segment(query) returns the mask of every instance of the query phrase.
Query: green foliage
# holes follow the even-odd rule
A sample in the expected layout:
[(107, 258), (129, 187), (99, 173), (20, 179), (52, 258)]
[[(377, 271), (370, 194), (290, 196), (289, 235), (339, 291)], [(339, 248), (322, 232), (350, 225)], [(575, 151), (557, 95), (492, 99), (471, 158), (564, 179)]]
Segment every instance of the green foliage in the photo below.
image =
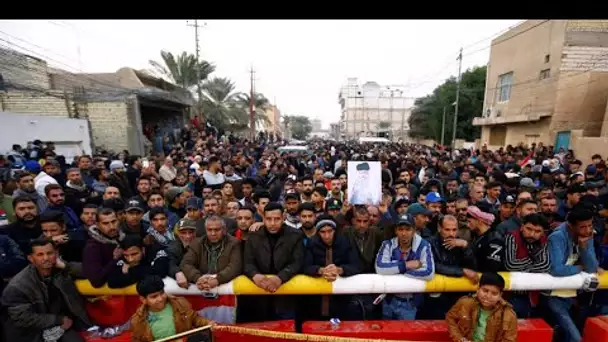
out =
[[(418, 138), (441, 140), (442, 120), (444, 106), (446, 109), (445, 132), (445, 144), (451, 144), (455, 106), (451, 105), (456, 101), (457, 78), (451, 77), (425, 97), (416, 99), (409, 121), (410, 131), (410, 136)], [(471, 141), (480, 137), (480, 128), (472, 125), (472, 119), (482, 113), (485, 89), (486, 67), (484, 66), (465, 71), (462, 75), (459, 103), (459, 112), (457, 122), (457, 139), (463, 139)]]
[[(208, 78), (215, 70), (215, 66), (203, 60), (197, 61), (196, 56), (186, 52), (176, 55), (166, 51), (161, 51), (162, 62), (150, 61), (154, 71), (168, 79), (175, 84), (187, 89), (192, 93), (196, 91), (196, 86), (200, 84), (202, 89), (202, 96), (198, 104), (205, 117), (210, 123), (218, 128), (230, 130), (240, 130), (248, 127), (250, 123), (249, 94), (237, 92), (234, 82), (227, 78), (219, 77)], [(254, 123), (263, 124), (270, 122), (264, 111), (272, 106), (270, 102), (262, 93), (254, 93)]]
[(283, 119), (285, 126), (291, 131), (292, 139), (302, 140), (306, 140), (308, 136), (312, 131), (312, 125), (309, 118), (305, 116), (298, 116), (290, 115), (292, 116), (284, 115)]
[(215, 66), (203, 60), (199, 61), (198, 62), (195, 55), (184, 52), (178, 55), (174, 55), (170, 52), (166, 51), (161, 51), (161, 55), (162, 63), (151, 60), (149, 62), (155, 71), (168, 79), (175, 84), (180, 86), (186, 89), (190, 89), (207, 79), (211, 73), (215, 72)]

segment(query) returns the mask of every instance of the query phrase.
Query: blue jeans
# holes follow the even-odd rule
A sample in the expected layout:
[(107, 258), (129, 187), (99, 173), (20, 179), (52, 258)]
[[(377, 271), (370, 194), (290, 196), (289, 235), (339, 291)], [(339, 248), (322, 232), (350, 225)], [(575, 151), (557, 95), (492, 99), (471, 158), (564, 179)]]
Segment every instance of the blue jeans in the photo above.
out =
[(394, 320), (415, 320), (417, 311), (417, 309), (413, 303), (413, 299), (406, 299), (397, 297), (393, 297), (388, 300), (389, 301), (385, 300), (382, 307), (383, 315), (383, 319)]
[(530, 318), (532, 311), (530, 300), (528, 294), (515, 294), (509, 299), (509, 303), (511, 303), (516, 314), (518, 319), (526, 319)]
[(548, 297), (547, 305), (555, 319), (556, 323), (565, 331), (564, 342), (580, 342), (582, 338), (581, 334), (578, 329), (571, 317), (569, 311), (573, 304), (575, 298), (565, 298), (550, 296), (552, 297)]

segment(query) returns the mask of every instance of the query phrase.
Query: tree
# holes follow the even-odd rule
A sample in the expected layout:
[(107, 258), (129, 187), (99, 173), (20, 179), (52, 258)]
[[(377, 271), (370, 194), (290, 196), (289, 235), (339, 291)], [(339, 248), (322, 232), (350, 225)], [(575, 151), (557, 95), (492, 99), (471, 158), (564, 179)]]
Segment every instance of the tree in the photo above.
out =
[[(263, 125), (271, 123), (269, 119), (266, 115), (266, 110), (270, 109), (272, 106), (270, 102), (263, 94), (259, 93), (254, 93), (254, 123), (257, 125)], [(246, 93), (241, 93), (237, 95), (236, 100), (239, 106), (242, 110), (241, 117), (237, 120), (240, 122), (245, 122), (249, 125), (250, 105), (250, 95)]]
[(151, 59), (149, 62), (152, 66), (154, 71), (175, 84), (189, 90), (193, 90), (193, 87), (199, 84), (208, 78), (210, 74), (215, 71), (215, 66), (203, 60), (199, 61), (198, 62), (195, 55), (184, 52), (178, 55), (174, 55), (170, 52), (162, 50), (161, 53), (162, 64)]
[(299, 140), (306, 140), (308, 135), (312, 132), (312, 125), (309, 118), (305, 116), (284, 116), (284, 122), (291, 133), (291, 138)]
[[(446, 110), (445, 127), (445, 144), (450, 144), (452, 139), (454, 112), (454, 104), (456, 96), (457, 82), (456, 77), (451, 77), (432, 91), (432, 94), (416, 99), (412, 112), (408, 121), (410, 127), (409, 136), (427, 139), (441, 140), (442, 121), (444, 106)], [(457, 124), (457, 139), (463, 139), (471, 141), (480, 137), (480, 128), (472, 125), (472, 120), (482, 112), (485, 89), (486, 67), (473, 67), (475, 68), (465, 71), (462, 75), (459, 103), (459, 110)]]
[(239, 93), (235, 92), (235, 87), (234, 82), (227, 78), (214, 77), (203, 84), (203, 98), (201, 104), (207, 120), (216, 127), (226, 129), (241, 129), (245, 127), (239, 120), (242, 116), (242, 108), (238, 105), (237, 100)]

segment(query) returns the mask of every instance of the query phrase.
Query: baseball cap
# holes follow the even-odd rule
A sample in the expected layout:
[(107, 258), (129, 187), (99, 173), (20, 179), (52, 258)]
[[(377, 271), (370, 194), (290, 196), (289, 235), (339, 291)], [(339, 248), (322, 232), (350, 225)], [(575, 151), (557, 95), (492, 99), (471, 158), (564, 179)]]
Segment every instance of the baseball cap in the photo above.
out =
[(196, 221), (191, 219), (185, 218), (179, 221), (174, 228), (178, 230), (179, 231), (183, 230), (190, 229), (196, 230), (197, 229), (196, 225)]
[(145, 211), (144, 207), (141, 201), (137, 200), (139, 199), (132, 198), (127, 202), (125, 211), (131, 211), (135, 210), (143, 212)]
[(516, 200), (514, 196), (509, 194), (510, 195), (506, 195), (502, 202), (505, 203), (514, 203), (512, 204), (516, 203)]
[(294, 199), (299, 200), (299, 195), (296, 190), (290, 190), (286, 192), (285, 196), (285, 200), (290, 199)]
[(419, 203), (415, 203), (415, 204), (409, 206), (407, 212), (407, 214), (411, 214), (413, 216), (420, 215), (418, 214), (430, 215), (433, 213), (425, 207)]
[(169, 189), (168, 189), (165, 194), (165, 197), (169, 205), (173, 203), (176, 197), (183, 193), (186, 190), (182, 187), (173, 187)]
[(187, 211), (189, 209), (195, 209), (200, 210), (203, 208), (203, 204), (201, 199), (197, 197), (192, 197), (187, 200), (186, 207)]
[(402, 215), (398, 218), (397, 225), (403, 225), (414, 226), (414, 220), (411, 214), (405, 213), (407, 214)]
[(435, 203), (442, 202), (443, 199), (442, 199), (441, 195), (437, 192), (429, 192), (426, 197), (426, 199), (425, 199), (427, 203)]
[(331, 198), (326, 201), (326, 210), (337, 210), (341, 209), (342, 205), (342, 203), (340, 200), (333, 198)]

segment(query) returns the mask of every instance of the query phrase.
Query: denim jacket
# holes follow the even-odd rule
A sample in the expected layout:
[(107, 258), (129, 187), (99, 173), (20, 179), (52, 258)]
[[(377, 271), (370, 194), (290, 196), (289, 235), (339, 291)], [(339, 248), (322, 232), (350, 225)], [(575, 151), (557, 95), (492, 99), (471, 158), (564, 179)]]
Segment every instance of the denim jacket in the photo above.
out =
[[(550, 272), (551, 276), (562, 277), (571, 276), (580, 273), (579, 268), (575, 265), (566, 265), (568, 258), (573, 252), (574, 246), (573, 237), (568, 230), (568, 223), (564, 222), (551, 233), (548, 240), (548, 246), (551, 263)], [(583, 271), (590, 273), (597, 273), (598, 265), (598, 261), (595, 254), (593, 241), (591, 239), (585, 248), (579, 247), (578, 251), (579, 255), (579, 262), (583, 267)]]

